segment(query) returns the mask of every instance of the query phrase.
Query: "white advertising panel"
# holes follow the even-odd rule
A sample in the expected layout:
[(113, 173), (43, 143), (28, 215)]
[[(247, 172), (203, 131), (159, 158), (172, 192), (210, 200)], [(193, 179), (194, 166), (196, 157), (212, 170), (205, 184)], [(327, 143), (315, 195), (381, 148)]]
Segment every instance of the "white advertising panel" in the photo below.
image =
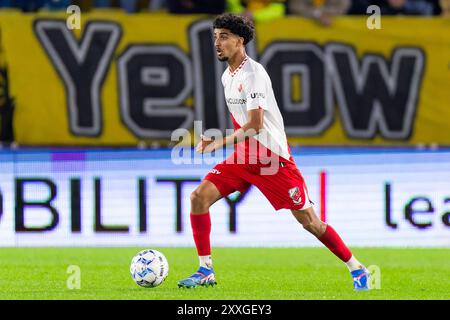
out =
[[(190, 194), (214, 164), (197, 161), (183, 164), (171, 159), (171, 150), (85, 150), (67, 151), (42, 150), (38, 151), (3, 151), (0, 155), (0, 246), (194, 246), (189, 219)], [(435, 151), (356, 149), (302, 149), (293, 151), (294, 158), (307, 183), (317, 214), (336, 229), (349, 246), (379, 246), (450, 247), (450, 151)], [(318, 246), (322, 244), (299, 225), (288, 210), (275, 211), (268, 201), (256, 187), (252, 187), (245, 195), (233, 194), (227, 201), (222, 199), (211, 207), (212, 246)]]

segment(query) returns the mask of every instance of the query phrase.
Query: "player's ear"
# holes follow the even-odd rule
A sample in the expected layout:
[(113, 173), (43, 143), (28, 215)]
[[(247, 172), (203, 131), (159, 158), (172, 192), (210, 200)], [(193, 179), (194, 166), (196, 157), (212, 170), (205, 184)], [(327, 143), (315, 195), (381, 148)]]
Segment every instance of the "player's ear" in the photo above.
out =
[(239, 37), (239, 45), (240, 43), (243, 47), (244, 45), (244, 38), (243, 37)]

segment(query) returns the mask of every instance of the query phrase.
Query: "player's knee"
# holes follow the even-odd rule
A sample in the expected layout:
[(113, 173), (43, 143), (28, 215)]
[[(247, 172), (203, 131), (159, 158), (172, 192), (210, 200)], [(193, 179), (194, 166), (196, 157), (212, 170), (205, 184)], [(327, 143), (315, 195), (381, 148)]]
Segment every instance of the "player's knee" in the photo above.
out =
[(193, 191), (190, 196), (191, 203), (193, 207), (203, 207), (208, 205), (207, 202), (208, 202), (207, 198), (205, 194), (196, 189), (196, 190)]
[(200, 192), (198, 190), (194, 190), (190, 195), (190, 200), (192, 204), (200, 202), (201, 196)]

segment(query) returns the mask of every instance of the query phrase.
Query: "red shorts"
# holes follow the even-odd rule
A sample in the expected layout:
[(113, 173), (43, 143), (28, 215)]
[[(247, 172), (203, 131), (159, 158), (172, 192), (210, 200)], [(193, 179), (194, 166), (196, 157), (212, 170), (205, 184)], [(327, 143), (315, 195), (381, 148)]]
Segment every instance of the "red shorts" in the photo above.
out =
[(288, 161), (277, 162), (275, 167), (269, 168), (271, 165), (255, 164), (238, 164), (226, 160), (221, 163), (216, 165), (205, 177), (204, 179), (212, 182), (217, 188), (223, 197), (225, 197), (236, 191), (243, 193), (252, 185), (255, 185), (265, 196), (276, 210), (284, 209), (301, 210), (311, 207), (313, 203), (310, 200), (305, 182), (295, 163)]

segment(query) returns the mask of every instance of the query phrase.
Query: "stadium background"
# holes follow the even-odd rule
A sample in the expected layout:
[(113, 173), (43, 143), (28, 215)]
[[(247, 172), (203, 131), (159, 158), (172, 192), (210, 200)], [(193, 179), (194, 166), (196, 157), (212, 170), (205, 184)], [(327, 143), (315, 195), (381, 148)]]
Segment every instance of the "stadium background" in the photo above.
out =
[[(180, 13), (163, 6), (149, 10), (142, 0), (134, 7), (96, 8), (81, 0), (81, 29), (70, 30), (74, 12), (66, 12), (69, 1), (50, 1), (42, 9), (3, 8), (0, 12), (0, 135), (2, 142), (0, 153), (0, 247), (193, 247), (189, 218), (189, 194), (213, 165), (222, 159), (223, 155), (202, 157), (193, 153), (195, 121), (201, 121), (200, 130), (232, 128), (220, 84), (220, 76), (226, 65), (217, 61), (212, 45), (211, 25), (215, 12)], [(262, 1), (261, 8), (274, 7), (263, 14), (254, 8), (256, 39), (247, 48), (249, 55), (267, 67), (282, 112), (294, 157), (307, 182), (318, 213), (323, 220), (331, 223), (351, 247), (413, 247), (442, 248), (447, 258), (450, 245), (450, 90), (450, 24), (444, 2), (431, 2), (434, 11), (410, 17), (407, 9), (389, 12), (389, 3), (377, 2), (382, 8), (381, 29), (369, 29), (365, 10), (357, 12), (357, 0), (352, 5), (355, 15), (334, 14), (330, 23), (286, 11), (287, 3)], [(321, 244), (298, 226), (286, 209), (276, 213), (257, 188), (251, 188), (245, 195), (237, 193), (213, 205), (213, 247), (315, 247)], [(191, 134), (174, 139), (171, 135), (179, 128), (186, 128)], [(252, 13), (251, 1), (247, 8), (233, 9)]]

